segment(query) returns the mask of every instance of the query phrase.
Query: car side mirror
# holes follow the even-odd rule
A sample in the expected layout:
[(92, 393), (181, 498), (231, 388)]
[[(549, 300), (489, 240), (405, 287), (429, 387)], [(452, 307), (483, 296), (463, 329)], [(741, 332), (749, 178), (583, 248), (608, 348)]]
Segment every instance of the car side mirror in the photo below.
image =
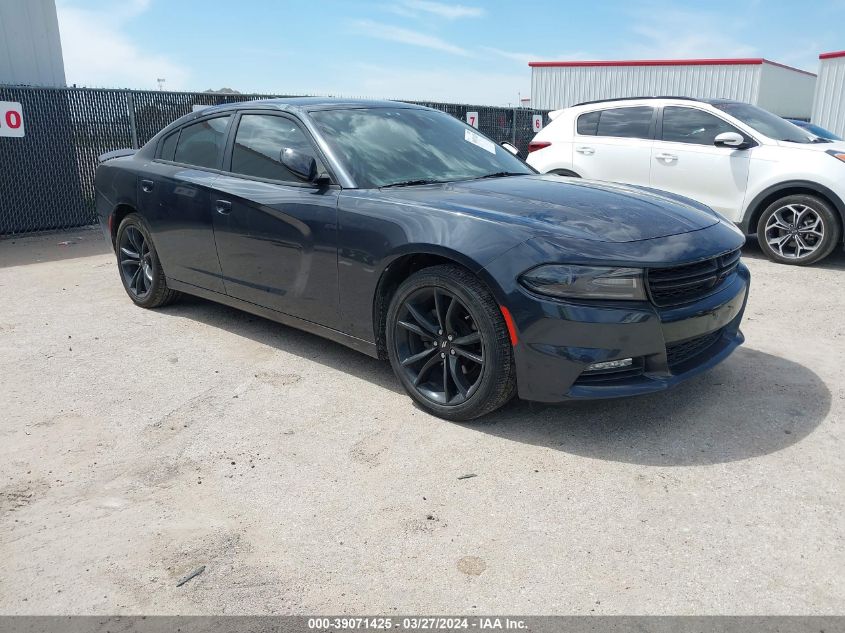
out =
[(499, 143), (502, 147), (515, 156), (519, 156), (519, 150), (516, 146), (506, 141)]
[(310, 155), (291, 148), (283, 148), (280, 153), (280, 161), (282, 165), (299, 178), (307, 182), (315, 182), (318, 178), (317, 163), (314, 157)]
[(716, 136), (714, 140), (714, 145), (718, 147), (725, 147), (737, 149), (743, 149), (746, 145), (745, 138), (740, 134), (736, 132), (725, 132)]

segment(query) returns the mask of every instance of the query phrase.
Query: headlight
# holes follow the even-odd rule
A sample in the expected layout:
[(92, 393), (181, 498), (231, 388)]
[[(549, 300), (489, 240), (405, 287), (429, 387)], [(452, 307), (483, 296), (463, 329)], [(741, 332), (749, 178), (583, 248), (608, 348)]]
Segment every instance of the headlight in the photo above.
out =
[(646, 300), (643, 282), (643, 270), (633, 268), (615, 268), (549, 264), (534, 268), (521, 275), (520, 280), (523, 285), (538, 293), (557, 297), (626, 300)]
[(827, 153), (841, 161), (845, 162), (845, 153), (835, 150), (828, 150)]

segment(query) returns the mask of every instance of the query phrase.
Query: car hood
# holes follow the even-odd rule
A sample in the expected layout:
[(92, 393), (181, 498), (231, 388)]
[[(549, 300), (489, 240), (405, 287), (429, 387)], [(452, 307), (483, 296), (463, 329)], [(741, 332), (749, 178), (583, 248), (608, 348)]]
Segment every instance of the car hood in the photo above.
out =
[(671, 194), (641, 187), (610, 183), (580, 180), (549, 175), (526, 175), (456, 182), (442, 185), (430, 185), (382, 190), (382, 195), (398, 202), (468, 214), (488, 220), (517, 225), (538, 235), (564, 235), (579, 239), (617, 243), (639, 241), (700, 230), (720, 222), (720, 217), (707, 207), (691, 200)]
[(778, 141), (778, 145), (786, 147), (808, 151), (825, 152), (832, 150), (839, 152), (845, 153), (845, 141), (836, 141), (817, 143), (797, 143), (786, 141)]

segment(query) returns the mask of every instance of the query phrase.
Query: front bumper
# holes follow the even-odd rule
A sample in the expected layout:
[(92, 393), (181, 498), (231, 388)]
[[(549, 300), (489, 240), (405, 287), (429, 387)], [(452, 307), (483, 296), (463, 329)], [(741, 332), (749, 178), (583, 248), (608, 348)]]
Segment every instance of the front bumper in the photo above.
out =
[[(667, 389), (712, 367), (726, 358), (744, 339), (739, 327), (745, 309), (750, 281), (748, 269), (741, 262), (735, 273), (716, 293), (690, 304), (668, 308), (659, 308), (648, 302), (594, 301), (566, 301), (549, 299), (523, 291), (516, 322), (520, 340), (514, 349), (519, 395), (522, 399), (552, 403), (572, 399), (614, 398), (651, 393)], [(633, 357), (635, 363), (630, 369), (604, 375), (584, 373), (588, 366), (594, 363)]]

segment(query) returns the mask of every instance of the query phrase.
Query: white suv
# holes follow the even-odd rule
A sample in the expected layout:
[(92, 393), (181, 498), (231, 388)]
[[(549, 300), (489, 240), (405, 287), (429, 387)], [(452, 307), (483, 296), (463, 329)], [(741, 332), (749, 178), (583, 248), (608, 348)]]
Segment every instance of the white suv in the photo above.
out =
[(811, 264), (825, 257), (842, 241), (845, 204), (845, 142), (828, 142), (765, 110), (749, 104), (726, 100), (705, 101), (686, 98), (635, 98), (586, 103), (550, 113), (551, 122), (531, 141), (527, 162), (540, 172), (588, 179), (612, 181), (664, 190), (703, 202), (739, 225), (747, 233), (756, 233), (763, 251), (774, 261), (791, 264)]

